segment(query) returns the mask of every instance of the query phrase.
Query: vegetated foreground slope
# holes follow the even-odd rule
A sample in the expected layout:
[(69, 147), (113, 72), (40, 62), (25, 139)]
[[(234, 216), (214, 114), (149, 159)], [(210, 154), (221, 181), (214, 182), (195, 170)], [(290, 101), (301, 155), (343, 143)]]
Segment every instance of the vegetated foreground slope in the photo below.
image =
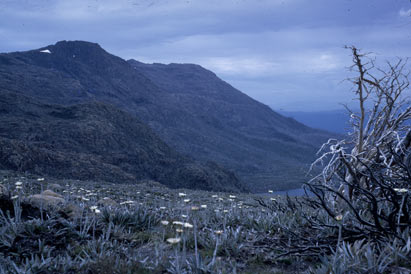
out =
[[(148, 125), (170, 146), (185, 154), (203, 161), (214, 161), (233, 171), (255, 191), (264, 190), (268, 188), (290, 188), (304, 181), (307, 166), (313, 159), (318, 146), (330, 136), (326, 133), (309, 128), (293, 120), (279, 115), (266, 106), (252, 99), (221, 80), (213, 73), (195, 65), (148, 65), (131, 61), (127, 62), (106, 52), (97, 44), (76, 41), (70, 42), (63, 41), (37, 50), (4, 54), (0, 54), (0, 88), (31, 96), (42, 102), (64, 104), (98, 101), (111, 104), (139, 118)], [(47, 49), (51, 53), (41, 52)]]
[(170, 187), (181, 187), (211, 190), (220, 190), (239, 191), (243, 190), (234, 174), (227, 172), (216, 165), (211, 163), (206, 164), (196, 163), (189, 159), (181, 156), (156, 136), (152, 130), (133, 116), (106, 104), (93, 102), (68, 106), (64, 106), (45, 104), (15, 93), (2, 90), (0, 97), (0, 169), (8, 169), (26, 171), (38, 174), (47, 174), (61, 178), (66, 178), (102, 180), (114, 182), (134, 182), (138, 180), (149, 179), (156, 180)]

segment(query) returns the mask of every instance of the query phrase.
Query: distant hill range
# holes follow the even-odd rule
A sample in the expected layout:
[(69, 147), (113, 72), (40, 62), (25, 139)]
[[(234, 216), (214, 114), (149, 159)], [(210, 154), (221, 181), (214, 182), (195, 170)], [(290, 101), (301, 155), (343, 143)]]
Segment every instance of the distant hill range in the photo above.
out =
[(308, 127), (291, 118), (284, 117), (239, 91), (220, 79), (213, 73), (197, 65), (187, 64), (144, 64), (134, 60), (126, 61), (108, 53), (97, 44), (79, 41), (62, 41), (53, 45), (30, 51), (0, 54), (0, 94), (1, 132), (0, 167), (53, 175), (61, 177), (69, 176), (102, 179), (113, 181), (132, 180), (152, 178), (172, 187), (185, 187), (220, 190), (240, 190), (265, 191), (269, 188), (282, 189), (298, 187), (306, 178), (305, 174), (320, 144), (330, 137), (328, 133)]
[(348, 112), (342, 109), (341, 110), (319, 111), (286, 111), (280, 110), (279, 113), (283, 115), (294, 119), (310, 127), (328, 131), (341, 134), (347, 134), (350, 129), (349, 120), (350, 118)]

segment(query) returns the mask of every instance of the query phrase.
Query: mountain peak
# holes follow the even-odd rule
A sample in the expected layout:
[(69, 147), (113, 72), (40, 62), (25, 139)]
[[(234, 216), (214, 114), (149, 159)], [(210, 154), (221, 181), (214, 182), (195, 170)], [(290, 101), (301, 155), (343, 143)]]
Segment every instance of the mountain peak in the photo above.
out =
[(54, 45), (52, 47), (56, 49), (64, 50), (81, 49), (86, 50), (90, 50), (105, 51), (98, 43), (94, 43), (85, 41), (77, 40), (71, 41), (63, 40), (58, 42)]
[(64, 40), (56, 43), (56, 44), (43, 47), (36, 51), (44, 52), (47, 51), (52, 54), (58, 55), (58, 57), (64, 57), (64, 56), (72, 58), (79, 57), (86, 57), (88, 60), (91, 56), (95, 57), (99, 55), (103, 55), (108, 54), (99, 44), (90, 42), (82, 41), (68, 41)]
[(53, 45), (49, 45), (35, 50), (31, 50), (28, 52), (35, 53), (47, 53), (51, 54), (53, 53), (59, 55), (59, 57), (66, 55), (80, 54), (82, 53), (90, 54), (90, 52), (101, 53), (107, 53), (99, 44), (90, 42), (77, 40), (73, 41), (62, 40), (58, 42)]

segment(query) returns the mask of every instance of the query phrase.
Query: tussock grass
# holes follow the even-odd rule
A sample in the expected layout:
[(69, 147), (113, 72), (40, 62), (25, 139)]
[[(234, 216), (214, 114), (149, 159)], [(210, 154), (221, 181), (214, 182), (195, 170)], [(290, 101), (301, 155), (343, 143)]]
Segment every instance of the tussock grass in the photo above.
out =
[[(332, 218), (320, 208), (313, 208), (306, 198), (292, 198), (266, 195), (262, 196), (245, 194), (216, 193), (188, 190), (171, 190), (158, 184), (115, 185), (110, 183), (44, 179), (40, 181), (35, 178), (5, 175), (0, 180), (4, 191), (1, 197), (0, 226), (0, 273), (224, 273), (406, 273), (411, 267), (411, 240), (404, 244), (392, 238), (387, 246), (361, 239), (353, 242), (346, 242), (343, 235), (339, 238), (340, 221)], [(57, 208), (44, 207), (40, 210), (30, 207), (26, 197), (45, 189), (52, 183), (61, 185), (59, 193), (63, 195), (66, 202)], [(96, 205), (106, 196), (117, 203), (108, 205)], [(76, 212), (73, 216), (65, 213), (68, 206), (76, 206)], [(16, 189), (16, 181), (22, 182), (21, 188)]]

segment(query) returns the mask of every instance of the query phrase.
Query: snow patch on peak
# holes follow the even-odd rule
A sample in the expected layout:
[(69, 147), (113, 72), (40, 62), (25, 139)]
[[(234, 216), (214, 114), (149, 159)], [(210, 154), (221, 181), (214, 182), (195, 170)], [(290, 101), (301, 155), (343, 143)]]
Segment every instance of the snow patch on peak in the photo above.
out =
[(39, 51), (42, 53), (46, 53), (51, 54), (51, 51), (47, 49)]

